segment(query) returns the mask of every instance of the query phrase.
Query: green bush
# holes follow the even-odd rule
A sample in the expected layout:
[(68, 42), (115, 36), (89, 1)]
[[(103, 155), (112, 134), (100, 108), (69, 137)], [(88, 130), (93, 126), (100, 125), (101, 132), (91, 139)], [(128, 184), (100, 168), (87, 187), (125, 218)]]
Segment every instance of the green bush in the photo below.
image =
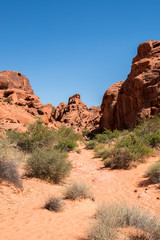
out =
[(86, 137), (84, 136), (89, 137), (91, 133), (90, 130), (86, 129), (82, 131), (82, 136), (84, 137)]
[(51, 210), (49, 211), (59, 212), (62, 208), (64, 204), (60, 198), (52, 197), (48, 199), (44, 206), (44, 209)]
[(135, 161), (131, 155), (129, 153), (127, 149), (116, 149), (115, 147), (115, 149), (109, 152), (109, 157), (107, 157), (104, 161), (104, 166), (106, 167), (110, 167), (112, 169), (128, 169), (135, 165)]
[(123, 169), (127, 169), (133, 166), (136, 166), (137, 164), (138, 163), (143, 162), (144, 158), (144, 156), (149, 156), (152, 152), (152, 150), (148, 144), (149, 143), (146, 143), (144, 139), (134, 133), (130, 133), (129, 135), (125, 135), (119, 138), (116, 143), (114, 147), (109, 151), (108, 150), (108, 155), (105, 160), (103, 164), (107, 167), (111, 167), (112, 169), (116, 168)]
[(4, 158), (0, 158), (0, 179), (3, 180), (8, 181), (8, 182), (13, 184), (17, 187), (19, 188), (23, 188), (22, 179), (21, 181), (20, 175), (18, 171), (16, 162), (13, 160), (7, 160), (3, 157)]
[(69, 199), (73, 200), (77, 199), (88, 198), (90, 197), (88, 189), (89, 188), (85, 185), (87, 184), (81, 183), (76, 182), (66, 188), (65, 195), (65, 199)]
[(28, 176), (35, 177), (42, 179), (45, 179), (52, 182), (57, 183), (58, 183), (66, 177), (69, 173), (71, 169), (72, 168), (71, 163), (66, 160), (67, 156), (67, 154), (58, 150), (54, 149), (50, 149), (36, 148), (32, 153), (31, 157), (29, 157), (26, 163), (25, 170), (26, 168), (26, 173)]
[(95, 140), (89, 140), (91, 141), (87, 141), (86, 144), (86, 149), (94, 149), (95, 145), (96, 147), (97, 141)]
[(69, 139), (76, 141), (82, 139), (80, 135), (74, 132), (74, 130), (72, 128), (60, 127), (58, 131), (58, 133), (59, 133), (61, 137)]
[(22, 149), (26, 151), (31, 151), (35, 149), (37, 147), (48, 147), (56, 143), (56, 142), (58, 138), (58, 134), (54, 130), (50, 130), (47, 126), (45, 126), (41, 120), (37, 120), (34, 124), (30, 124), (27, 131), (23, 133), (21, 133), (15, 130), (13, 131), (8, 131), (7, 134), (9, 138), (12, 142), (16, 142), (18, 146)]
[(149, 168), (146, 174), (146, 176), (150, 178), (151, 182), (156, 183), (160, 183), (160, 161), (154, 164), (150, 167)]
[(16, 142), (16, 143), (22, 150), (31, 152), (38, 147), (43, 147), (48, 148), (53, 146), (57, 149), (59, 149), (65, 151), (70, 151), (74, 149), (77, 145), (76, 141), (80, 139), (80, 136), (73, 131), (73, 129), (63, 127), (59, 128), (58, 132), (52, 129), (50, 129), (46, 126), (44, 124), (41, 120), (37, 120), (34, 124), (30, 124), (27, 131), (23, 133), (21, 133), (15, 130), (13, 131), (8, 131), (7, 134), (11, 142)]
[(116, 130), (115, 130), (112, 132), (111, 130), (105, 129), (106, 130), (102, 133), (98, 134), (95, 135), (95, 140), (100, 143), (106, 143), (112, 139), (117, 138), (120, 136), (120, 131)]
[[(125, 205), (103, 205), (98, 209), (96, 214), (95, 217), (96, 221), (89, 233), (89, 239), (92, 240), (113, 240), (117, 239), (117, 234), (119, 229), (122, 228), (122, 229), (128, 227), (128, 226), (133, 227), (137, 230), (137, 237), (138, 235), (138, 238), (143, 230), (146, 234), (146, 239), (155, 240), (156, 240), (160, 239), (160, 222), (157, 217), (153, 216), (152, 218), (149, 213), (145, 212), (142, 212), (141, 208), (135, 207), (129, 207)], [(144, 232), (142, 236), (143, 238), (144, 236)]]
[(59, 149), (63, 151), (70, 151), (74, 149), (74, 148), (78, 146), (77, 145), (76, 141), (68, 138), (63, 138), (59, 139), (57, 146), (56, 144), (56, 149)]
[(149, 156), (152, 152), (151, 148), (149, 146), (145, 141), (144, 139), (134, 133), (132, 133), (127, 136), (125, 136), (119, 139), (116, 144), (115, 147), (116, 148), (123, 148), (127, 149), (131, 157), (136, 160), (143, 157), (144, 156)]
[(146, 139), (151, 147), (156, 147), (160, 142), (160, 131), (157, 130), (157, 131), (153, 133), (146, 137)]
[(94, 148), (94, 156), (97, 158), (101, 158), (102, 156), (103, 159), (107, 158), (108, 154), (107, 150), (105, 146), (105, 144), (101, 143), (97, 144)]

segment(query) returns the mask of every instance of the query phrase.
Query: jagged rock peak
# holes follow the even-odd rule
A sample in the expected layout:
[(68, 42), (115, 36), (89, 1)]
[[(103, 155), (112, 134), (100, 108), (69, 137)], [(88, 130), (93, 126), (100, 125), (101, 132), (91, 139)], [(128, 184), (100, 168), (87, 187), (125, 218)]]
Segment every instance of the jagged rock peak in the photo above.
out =
[(81, 98), (80, 94), (76, 94), (72, 96), (71, 96), (68, 101), (68, 105), (73, 104), (77, 104), (81, 102)]
[(56, 108), (53, 116), (55, 120), (60, 122), (64, 124), (68, 127), (73, 127), (76, 131), (81, 132), (85, 129), (94, 130), (99, 127), (100, 113), (100, 107), (91, 107), (89, 110), (86, 104), (81, 101), (81, 99), (80, 94), (76, 94), (69, 98), (68, 103), (68, 104), (61, 102)]

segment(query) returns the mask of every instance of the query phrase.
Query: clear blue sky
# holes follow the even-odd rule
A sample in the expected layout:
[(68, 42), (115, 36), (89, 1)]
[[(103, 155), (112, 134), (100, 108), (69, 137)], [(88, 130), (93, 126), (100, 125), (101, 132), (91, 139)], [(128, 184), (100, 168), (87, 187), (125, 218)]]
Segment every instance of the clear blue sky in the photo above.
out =
[(36, 95), (40, 95), (40, 100), (44, 103), (52, 103), (55, 107), (61, 102), (67, 102), (69, 97), (76, 93), (80, 93), (82, 99), (89, 107), (93, 105), (100, 105), (104, 93), (109, 86), (118, 81), (126, 79), (130, 71), (132, 59), (136, 54), (138, 45), (143, 41), (160, 39), (160, 1), (156, 0), (152, 1), (148, 0), (114, 0), (110, 1), (104, 0), (0, 0), (0, 64), (0, 71), (7, 70), (12, 70), (21, 72), (28, 77)]

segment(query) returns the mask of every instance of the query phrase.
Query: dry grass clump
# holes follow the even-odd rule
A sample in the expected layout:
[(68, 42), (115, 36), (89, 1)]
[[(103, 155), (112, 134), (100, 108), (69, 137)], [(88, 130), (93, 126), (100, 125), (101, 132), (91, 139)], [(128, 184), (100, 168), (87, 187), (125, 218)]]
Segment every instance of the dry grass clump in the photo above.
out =
[[(95, 217), (95, 223), (89, 233), (89, 239), (92, 240), (115, 240), (117, 236), (119, 229), (129, 227), (127, 226), (134, 227), (137, 231), (137, 237), (140, 237), (140, 233), (143, 231), (146, 232), (146, 236), (149, 236), (145, 239), (148, 240), (159, 240), (160, 238), (160, 222), (157, 217), (152, 216), (148, 213), (146, 212), (142, 212), (142, 210), (137, 207), (130, 207), (123, 205), (103, 205), (98, 209), (96, 214)], [(136, 238), (139, 239), (144, 239), (142, 238)]]
[(160, 161), (158, 161), (158, 162), (149, 167), (148, 171), (147, 169), (146, 177), (150, 177), (148, 178), (150, 179), (152, 183), (160, 183)]
[(43, 149), (37, 148), (32, 152), (31, 157), (27, 160), (25, 168), (26, 172), (26, 176), (27, 175), (31, 177), (35, 177), (46, 180), (51, 182), (58, 183), (65, 178), (69, 174), (72, 167), (71, 163), (67, 160), (67, 155), (66, 153), (56, 149)]
[(10, 183), (14, 184), (16, 187), (21, 188), (23, 187), (22, 181), (20, 177), (20, 175), (18, 171), (16, 162), (13, 160), (7, 160), (3, 157), (4, 158), (0, 158), (0, 179), (3, 180), (8, 181)]
[(61, 210), (64, 204), (61, 198), (52, 197), (48, 199), (43, 208), (51, 211), (58, 212)]
[(87, 185), (85, 183), (81, 183), (75, 182), (74, 183), (67, 187), (66, 188), (64, 196), (65, 199), (69, 199), (73, 200), (80, 199), (91, 198), (91, 196), (88, 189)]

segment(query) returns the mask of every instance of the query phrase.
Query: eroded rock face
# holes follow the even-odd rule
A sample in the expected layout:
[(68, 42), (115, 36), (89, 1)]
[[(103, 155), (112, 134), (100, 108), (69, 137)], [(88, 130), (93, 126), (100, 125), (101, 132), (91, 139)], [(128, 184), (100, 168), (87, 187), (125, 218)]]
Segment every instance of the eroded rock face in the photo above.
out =
[(28, 79), (22, 74), (18, 72), (14, 71), (3, 71), (1, 72), (0, 73), (0, 89), (4, 89), (4, 90), (12, 88), (14, 88), (26, 91), (27, 93), (34, 94), (33, 90)]
[(20, 73), (15, 72), (11, 71), (7, 71), (3, 72), (0, 72), (0, 125), (0, 129), (13, 129), (17, 128), (18, 130), (23, 131), (27, 129), (27, 123), (33, 123), (37, 118), (41, 118), (44, 123), (52, 127), (57, 127), (61, 124), (55, 122), (52, 115), (56, 109), (50, 104), (45, 104), (45, 105), (41, 103), (38, 96), (34, 95), (34, 93), (28, 79)]
[(90, 107), (92, 108), (88, 109), (87, 105), (82, 102), (79, 94), (75, 94), (75, 95), (69, 98), (68, 104), (64, 103), (60, 103), (56, 108), (54, 114), (54, 119), (57, 121), (59, 121), (64, 124), (68, 127), (73, 127), (76, 131), (81, 132), (85, 129), (93, 130), (97, 128), (98, 128), (99, 124), (100, 116), (100, 107)]
[[(114, 106), (114, 111), (112, 111), (113, 107), (112, 102), (109, 96), (112, 95), (112, 86), (109, 94), (105, 93), (103, 100), (102, 107), (102, 115), (100, 127), (102, 128), (107, 127), (105, 128), (113, 129), (117, 128), (119, 129), (128, 128), (138, 123), (140, 119), (145, 117), (149, 118), (154, 115), (160, 112), (160, 41), (149, 41), (143, 43), (139, 45), (138, 50), (138, 55), (134, 58), (132, 63), (131, 72), (128, 76), (127, 80), (123, 83), (118, 91), (118, 95), (115, 99)], [(112, 115), (110, 116), (105, 113), (109, 113)]]
[(67, 127), (74, 127), (78, 132), (82, 132), (86, 128), (91, 130), (97, 128), (99, 123), (100, 115), (100, 107), (91, 107), (90, 109), (82, 102), (79, 94), (75, 94), (75, 95), (69, 98), (68, 104), (64, 103), (60, 103), (56, 109), (50, 104), (45, 104), (45, 105), (41, 103), (38, 96), (34, 95), (34, 93), (28, 79), (20, 73), (12, 71), (5, 71), (0, 73), (0, 109), (1, 107), (0, 116), (0, 129), (14, 129), (16, 128), (21, 131), (25, 131), (27, 128), (27, 123), (33, 123), (37, 118), (41, 118), (44, 123), (50, 127), (57, 128), (64, 124)]
[(105, 128), (113, 130), (113, 129), (117, 127), (115, 126), (116, 122), (115, 119), (116, 111), (116, 107), (118, 95), (120, 90), (123, 83), (123, 80), (112, 85), (105, 93), (103, 97), (101, 108), (101, 111), (103, 114), (100, 121), (100, 130), (103, 130)]

